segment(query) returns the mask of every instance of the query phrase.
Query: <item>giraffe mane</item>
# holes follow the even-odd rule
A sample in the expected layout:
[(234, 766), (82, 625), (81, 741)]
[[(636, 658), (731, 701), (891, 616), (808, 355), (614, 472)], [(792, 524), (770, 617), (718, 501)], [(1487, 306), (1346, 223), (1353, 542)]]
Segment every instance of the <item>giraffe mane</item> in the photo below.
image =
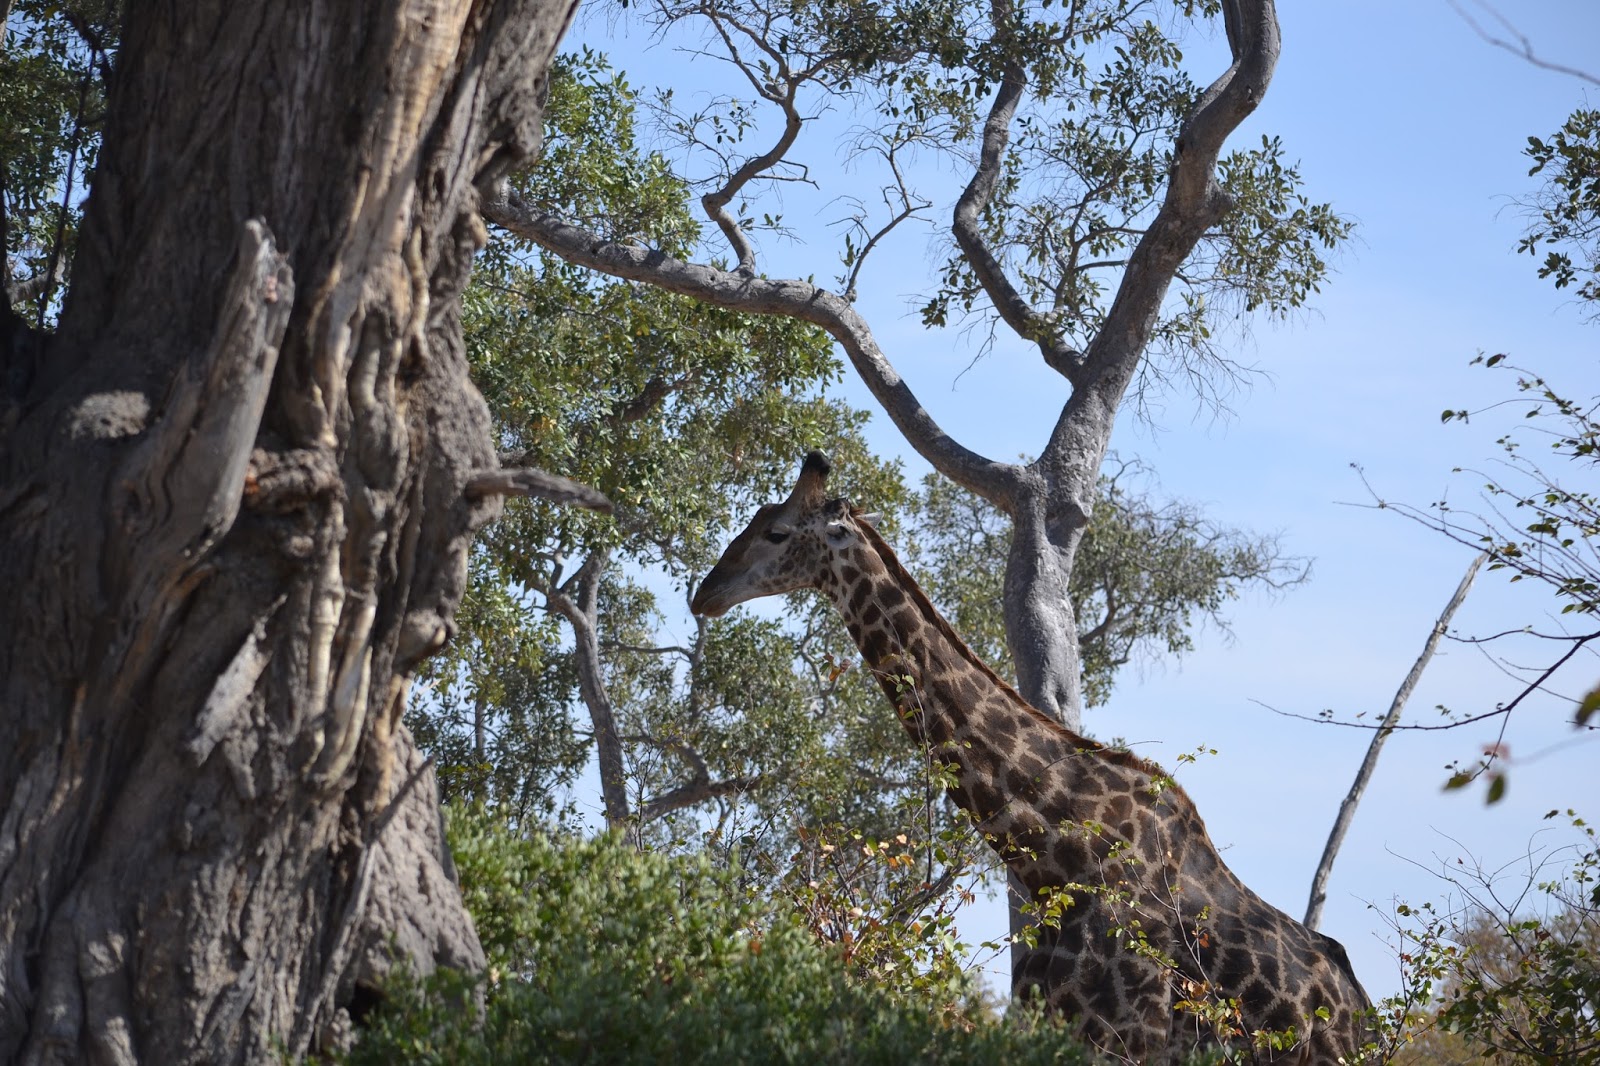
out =
[[(1156, 777), (1169, 776), (1158, 765), (1126, 750), (1112, 748), (1071, 730), (1033, 705), (976, 653), (932, 603), (922, 588), (911, 576), (888, 543), (868, 521), (856, 521), (855, 525), (878, 555), (891, 575), (910, 596), (913, 602), (941, 633), (972, 665), (993, 682), (1006, 696), (1032, 716), (1039, 724), (1064, 736), (1075, 746), (1097, 753), (1111, 762)], [(846, 504), (852, 519), (860, 519), (869, 512), (852, 504)], [(1173, 785), (1181, 793), (1181, 786)]]

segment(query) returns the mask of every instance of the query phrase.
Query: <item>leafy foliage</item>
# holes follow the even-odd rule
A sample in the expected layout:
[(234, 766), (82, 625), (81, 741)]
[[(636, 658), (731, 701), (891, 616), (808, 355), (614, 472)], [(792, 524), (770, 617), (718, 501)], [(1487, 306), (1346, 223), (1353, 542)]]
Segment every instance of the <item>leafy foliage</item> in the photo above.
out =
[[(1576, 285), (1576, 296), (1587, 303), (1600, 302), (1600, 110), (1581, 108), (1574, 111), (1563, 126), (1547, 139), (1530, 137), (1525, 154), (1534, 162), (1529, 175), (1544, 175), (1544, 184), (1534, 197), (1523, 204), (1534, 220), (1517, 249), (1537, 257), (1542, 249), (1546, 249), (1538, 271), (1540, 278), (1551, 278), (1558, 289)], [(1600, 317), (1600, 309), (1590, 313)]]
[(4, 51), (0, 55), (0, 114), (7, 116), (0, 128), (0, 235), (5, 247), (0, 282), (11, 310), (42, 325), (53, 318), (72, 257), (87, 174), (92, 172), (98, 149), (111, 59), (116, 49), (120, 10), (115, 0), (17, 0), (9, 6)]
[[(934, 157), (963, 170), (970, 165), (996, 85), (1011, 81), (1027, 87), (979, 226), (990, 254), (1042, 316), (1027, 328), (1084, 351), (1100, 328), (1129, 256), (1162, 202), (1182, 120), (1195, 106), (1201, 91), (1184, 68), (1180, 20), (1215, 17), (1219, 5), (1182, 3), (1169, 12), (1136, 0), (1074, 0), (1070, 3), (960, 4), (942, 0), (873, 0), (863, 3), (772, 4), (766, 0), (721, 0), (712, 4), (659, 1), (646, 9), (661, 25), (697, 23), (713, 37), (708, 55), (726, 59), (753, 89), (754, 102), (737, 93), (685, 110), (670, 89), (659, 93), (664, 128), (685, 147), (684, 173), (730, 197), (742, 230), (788, 232), (762, 203), (773, 182), (813, 179), (792, 147), (806, 124), (828, 109), (848, 109), (853, 127), (845, 148), (848, 167), (862, 176), (844, 199), (853, 207), (841, 226), (841, 292), (852, 289), (868, 253), (890, 229), (933, 210), (937, 198), (919, 189), (908, 164)], [(1179, 371), (1198, 375), (1226, 364), (1214, 335), (1238, 308), (1281, 316), (1302, 304), (1328, 273), (1324, 253), (1349, 236), (1351, 222), (1304, 195), (1302, 177), (1277, 138), (1264, 137), (1259, 147), (1237, 150), (1223, 159), (1218, 176), (1231, 207), (1205, 237), (1177, 280), (1180, 295), (1154, 329), (1148, 379)], [(920, 308), (923, 323), (933, 327), (992, 310), (980, 266), (952, 244), (937, 287)], [(768, 150), (749, 149), (778, 112), (792, 132)], [(868, 174), (878, 176), (877, 196), (858, 193)]]
[(843, 953), (816, 940), (798, 915), (748, 892), (733, 869), (715, 867), (704, 857), (672, 857), (637, 851), (613, 834), (590, 840), (511, 834), (492, 815), (458, 807), (450, 811), (450, 835), (465, 893), (490, 959), (481, 1017), (468, 1007), (474, 984), (458, 975), (396, 985), (344, 1061), (352, 1065), (394, 1063), (548, 1063), (789, 1062), (987, 1064), (995, 1061), (1072, 1064), (1093, 1061), (1055, 1025), (1024, 1014), (1004, 1022), (964, 1004), (891, 984), (854, 979)]
[[(1250, 585), (1279, 589), (1304, 581), (1309, 569), (1303, 561), (1284, 556), (1275, 538), (1219, 527), (1184, 501), (1159, 502), (1137, 485), (1138, 464), (1124, 464), (1116, 474), (1103, 476), (1091, 523), (1079, 547), (1069, 588), (1079, 626), (1085, 700), (1091, 707), (1107, 702), (1118, 670), (1140, 655), (1181, 655), (1192, 648), (1196, 623), (1225, 626), (1222, 608)], [(948, 605), (954, 626), (982, 657), (1004, 673), (1011, 671), (1000, 600), (1009, 541), (1003, 516), (978, 496), (931, 476), (917, 499), (917, 541), (910, 558), (927, 573), (927, 586), (936, 601)]]
[[(1459, 910), (1399, 906), (1405, 988), (1384, 1005), (1394, 1030), (1389, 1037), (1399, 1066), (1483, 1062), (1506, 1066), (1582, 1065), (1600, 1063), (1600, 854), (1594, 828), (1568, 810), (1575, 842), (1529, 856), (1533, 873), (1526, 883), (1505, 886), (1472, 869), (1447, 875), (1464, 900)], [(1571, 865), (1552, 879), (1542, 880), (1545, 871), (1564, 859)]]
[[(747, 612), (685, 622), (677, 597), (708, 567), (735, 517), (787, 490), (795, 456), (816, 445), (833, 453), (843, 493), (885, 514), (886, 532), (913, 546), (925, 539), (930, 587), (963, 627), (993, 614), (991, 659), (1006, 666), (997, 620), (1005, 542), (993, 528), (984, 558), (961, 547), (960, 505), (932, 482), (915, 507), (895, 467), (873, 461), (860, 434), (865, 416), (825, 397), (839, 365), (822, 335), (789, 320), (736, 315), (650, 288), (601, 279), (502, 234), (484, 254), (465, 310), (470, 352), (497, 423), (504, 460), (552, 469), (603, 489), (620, 507), (617, 521), (514, 503), (477, 549), (459, 638), (410, 718), (440, 767), (447, 795), (485, 802), (514, 826), (577, 813), (570, 792), (578, 768), (595, 752), (610, 820), (635, 844), (731, 871), (745, 900), (793, 916), (846, 973), (949, 1005), (969, 999), (968, 958), (953, 937), (953, 911), (983, 887), (994, 860), (944, 793), (940, 771), (908, 742), (828, 605), (811, 596), (786, 604), (787, 623)], [(1212, 528), (1190, 509), (1156, 506), (1109, 485), (1103, 536), (1086, 576), (1085, 604), (1108, 591), (1095, 669), (1105, 688), (1135, 647), (1182, 649), (1195, 611), (1213, 618), (1244, 581), (1271, 580), (1280, 566), (1270, 544)], [(516, 185), (525, 201), (584, 221), (598, 232), (687, 254), (699, 236), (686, 211), (687, 187), (637, 141), (633, 89), (595, 53), (563, 58), (552, 81), (545, 161)], [(1136, 543), (1158, 537), (1170, 573), (1139, 576)]]
[[(462, 613), (462, 640), (434, 669), (434, 698), (414, 720), (444, 764), (447, 791), (547, 810), (575, 764), (564, 755), (580, 742), (565, 714), (579, 696), (583, 647), (568, 646), (560, 620), (593, 632), (601, 677), (581, 696), (592, 703), (602, 697), (623, 713), (611, 739), (625, 750), (637, 805), (644, 807), (686, 783), (754, 781), (812, 753), (816, 744), (794, 731), (809, 719), (790, 666), (793, 651), (772, 623), (737, 618), (660, 640), (666, 589), (682, 589), (708, 566), (735, 510), (779, 490), (797, 447), (829, 446), (847, 460), (860, 490), (892, 501), (898, 488), (892, 469), (869, 462), (858, 435), (864, 416), (816, 393), (840, 368), (823, 337), (790, 321), (732, 314), (652, 289), (604, 281), (506, 237), (495, 242), (482, 260), (465, 308), (469, 347), (508, 461), (556, 470), (602, 489), (620, 506), (620, 521), (513, 502), (474, 554), (472, 590)], [(694, 240), (682, 186), (634, 142), (632, 90), (594, 54), (564, 57), (552, 80), (545, 164), (522, 181), (520, 194), (672, 245)], [(554, 741), (555, 762), (480, 758), (486, 747), (468, 736), (527, 737), (529, 729)], [(468, 753), (529, 779), (559, 768), (542, 789), (528, 789), (506, 773), (458, 772), (455, 758)], [(574, 579), (595, 584), (593, 609), (582, 607)]]
[[(748, 874), (783, 883), (797, 854), (815, 863), (821, 839), (909, 837), (930, 850), (922, 874), (877, 881), (882, 904), (970, 883), (982, 851), (862, 672), (854, 669), (855, 649), (825, 603), (799, 596), (786, 607), (791, 624), (748, 613), (687, 623), (674, 597), (707, 569), (733, 518), (787, 490), (795, 455), (818, 444), (834, 454), (844, 494), (886, 514), (886, 532), (908, 543), (936, 597), (989, 660), (1008, 668), (999, 612), (1005, 545), (996, 515), (933, 481), (914, 505), (895, 467), (872, 461), (859, 434), (865, 417), (819, 392), (840, 370), (826, 339), (792, 321), (732, 314), (650, 288), (601, 279), (503, 235), (485, 253), (466, 307), (469, 345), (509, 462), (550, 468), (600, 488), (621, 506), (620, 521), (510, 502), (506, 517), (479, 542), (459, 636), (411, 719), (438, 764), (447, 794), (506, 805), (512, 818), (572, 813), (570, 785), (593, 749), (610, 762), (637, 840), (740, 849)], [(1272, 544), (1212, 528), (1189, 508), (1156, 506), (1109, 483), (1101, 535), (1085, 553), (1081, 610), (1104, 604), (1090, 660), (1097, 695), (1138, 646), (1182, 650), (1194, 611), (1212, 618), (1241, 583), (1278, 575)], [(594, 52), (562, 58), (552, 81), (545, 160), (517, 189), (528, 201), (584, 219), (614, 237), (634, 233), (678, 252), (695, 238), (683, 185), (637, 143), (634, 90)], [(1160, 540), (1163, 572), (1140, 573), (1139, 539)], [(820, 880), (821, 891), (867, 899), (855, 875)]]

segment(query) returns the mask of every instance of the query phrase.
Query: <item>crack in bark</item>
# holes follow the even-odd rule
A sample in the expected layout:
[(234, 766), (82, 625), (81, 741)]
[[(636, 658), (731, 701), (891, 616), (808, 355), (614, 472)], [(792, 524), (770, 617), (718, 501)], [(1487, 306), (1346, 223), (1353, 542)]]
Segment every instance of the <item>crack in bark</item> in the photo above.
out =
[(469, 384), (457, 302), (482, 233), (477, 193), (536, 148), (543, 72), (573, 9), (568, 0), (364, 4), (335, 18), (323, 11), (172, 1), (128, 11), (102, 146), (58, 332), (50, 340), (1, 315), (0, 585), (16, 592), (0, 602), (0, 681), (0, 729), (0, 1061), (275, 1062), (274, 1032), (310, 1048), (336, 1027), (340, 998), (406, 958), (415, 971), (482, 965), (481, 949), (443, 863), (436, 790), (395, 717), (405, 697), (404, 671), (449, 636), (472, 532), (499, 512), (499, 495), (468, 496), (468, 479), (495, 463), (486, 406)]

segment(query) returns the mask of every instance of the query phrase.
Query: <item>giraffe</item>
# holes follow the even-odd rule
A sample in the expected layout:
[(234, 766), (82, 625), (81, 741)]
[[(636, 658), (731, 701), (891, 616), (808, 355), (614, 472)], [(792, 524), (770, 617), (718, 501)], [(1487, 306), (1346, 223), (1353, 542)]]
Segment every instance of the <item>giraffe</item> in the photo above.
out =
[[(1041, 995), (1047, 1009), (1069, 1016), (1082, 1039), (1128, 1063), (1173, 1062), (1216, 1035), (1193, 1005), (1231, 1003), (1247, 1060), (1311, 1066), (1354, 1064), (1368, 1040), (1369, 1002), (1341, 945), (1267, 904), (1227, 869), (1190, 798), (1154, 764), (1073, 733), (1032, 706), (976, 656), (941, 617), (861, 510), (825, 494), (829, 463), (820, 452), (811, 452), (788, 499), (761, 507), (699, 586), (690, 605), (696, 615), (717, 616), (745, 600), (806, 588), (818, 588), (834, 602), (863, 657), (910, 735), (951, 771), (948, 793), (1031, 894), (1063, 904), (1058, 925), (1045, 924), (1013, 977), (1014, 996)], [(1286, 1035), (1273, 1047), (1251, 1050), (1249, 1035), (1261, 1031)]]

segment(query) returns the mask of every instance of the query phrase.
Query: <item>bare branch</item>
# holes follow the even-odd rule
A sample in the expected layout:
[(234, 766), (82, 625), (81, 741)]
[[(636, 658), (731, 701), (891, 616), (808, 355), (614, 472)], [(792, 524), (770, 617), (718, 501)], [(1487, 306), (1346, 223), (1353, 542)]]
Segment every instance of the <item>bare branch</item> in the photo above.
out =
[(672, 812), (712, 799), (748, 792), (760, 786), (764, 779), (762, 775), (743, 776), (712, 782), (705, 759), (693, 746), (678, 740), (658, 738), (647, 734), (627, 736), (629, 742), (642, 742), (677, 755), (691, 770), (690, 780), (640, 806), (638, 817), (641, 822), (648, 822)]
[(641, 806), (638, 819), (647, 822), (673, 812), (705, 801), (748, 792), (760, 786), (764, 779), (760, 774), (748, 777), (740, 777), (719, 781), (693, 781), (654, 798)]
[(1544, 683), (1584, 647), (1600, 637), (1600, 630), (1591, 633), (1561, 638), (1571, 642), (1571, 646), (1555, 662), (1545, 669), (1512, 700), (1491, 710), (1439, 725), (1387, 725), (1337, 720), (1327, 717), (1306, 715), (1285, 711), (1257, 701), (1252, 701), (1280, 716), (1327, 725), (1391, 732), (1402, 731), (1442, 731), (1454, 729), (1499, 716), (1509, 715), (1525, 699), (1534, 692), (1543, 690)]
[(470, 500), (490, 495), (514, 495), (540, 498), (559, 504), (569, 504), (605, 514), (613, 513), (613, 505), (608, 498), (596, 490), (566, 478), (533, 468), (518, 469), (500, 469), (479, 471), (469, 476), (463, 491)]
[(1542, 59), (1536, 54), (1528, 37), (1520, 32), (1504, 15), (1490, 5), (1479, 0), (1479, 4), (1517, 40), (1515, 44), (1490, 32), (1465, 10), (1458, 0), (1448, 0), (1452, 8), (1482, 40), (1491, 45), (1510, 52), (1536, 67), (1572, 76), (1596, 85), (1600, 85), (1600, 77), (1587, 71)]
[(767, 279), (680, 261), (659, 251), (607, 241), (589, 231), (532, 208), (512, 190), (506, 188), (483, 205), (488, 219), (574, 263), (625, 279), (644, 282), (721, 307), (749, 313), (785, 315), (818, 325), (840, 343), (859, 375), (908, 442), (941, 473), (1010, 513), (1025, 475), (1015, 464), (997, 462), (974, 452), (950, 437), (924, 408), (878, 346), (866, 322), (843, 297), (805, 281)]
[[(891, 143), (889, 147), (878, 149), (891, 170), (895, 184), (882, 190), (882, 196), (891, 213), (891, 218), (869, 236), (855, 256), (855, 261), (844, 281), (845, 300), (854, 302), (858, 279), (869, 255), (879, 242), (905, 221), (931, 206), (930, 201), (914, 196), (901, 168), (897, 153), (899, 145)], [(867, 213), (863, 210), (855, 219), (855, 224), (863, 233), (867, 232), (863, 219)], [(891, 194), (899, 198), (898, 209), (891, 201)]]
[(602, 641), (601, 646), (607, 650), (620, 651), (639, 654), (647, 654), (658, 655), (677, 654), (688, 658), (694, 654), (691, 649), (679, 645), (653, 646), (636, 645), (615, 641)]
[[(785, 122), (784, 129), (775, 143), (766, 152), (748, 159), (717, 189), (704, 195), (701, 202), (706, 213), (717, 225), (737, 255), (739, 273), (751, 274), (755, 273), (755, 250), (736, 220), (726, 210), (728, 204), (750, 182), (783, 160), (799, 135), (803, 123), (795, 103), (797, 79), (790, 74), (785, 58), (766, 43), (761, 35), (706, 6), (701, 10), (711, 21), (734, 63), (749, 79), (759, 95), (782, 109)], [(726, 26), (732, 25), (764, 51), (776, 66), (775, 76), (765, 82), (747, 65)]]
[(1390, 707), (1372, 740), (1347, 794), (1340, 806), (1312, 881), (1307, 909), (1303, 924), (1314, 930), (1318, 927), (1326, 896), (1327, 884), (1334, 862), (1361, 798), (1374, 772), (1381, 749), (1401, 715), (1404, 706), (1434, 654), (1454, 615), (1468, 593), (1477, 573), (1488, 555), (1480, 553), (1473, 559), (1454, 593), (1434, 623), (1421, 653), (1396, 692)]

